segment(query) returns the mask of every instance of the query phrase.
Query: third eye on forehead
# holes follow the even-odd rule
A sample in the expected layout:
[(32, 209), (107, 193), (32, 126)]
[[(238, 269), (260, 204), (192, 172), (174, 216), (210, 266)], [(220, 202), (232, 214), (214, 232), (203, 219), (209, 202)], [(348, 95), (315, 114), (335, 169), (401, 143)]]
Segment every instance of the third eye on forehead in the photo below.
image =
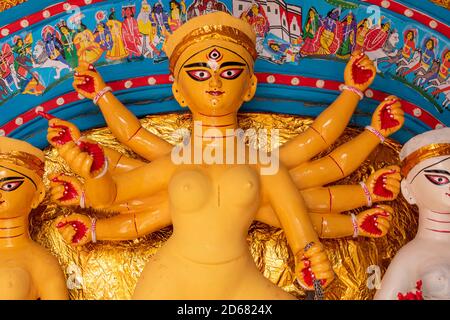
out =
[[(197, 62), (199, 63), (195, 63), (189, 64), (184, 66), (184, 68), (188, 68), (201, 67), (212, 69), (209, 63), (201, 62)], [(229, 62), (224, 62), (221, 64), (220, 64), (219, 68), (221, 68), (233, 66), (244, 67), (245, 65), (245, 64), (240, 62), (228, 61)]]

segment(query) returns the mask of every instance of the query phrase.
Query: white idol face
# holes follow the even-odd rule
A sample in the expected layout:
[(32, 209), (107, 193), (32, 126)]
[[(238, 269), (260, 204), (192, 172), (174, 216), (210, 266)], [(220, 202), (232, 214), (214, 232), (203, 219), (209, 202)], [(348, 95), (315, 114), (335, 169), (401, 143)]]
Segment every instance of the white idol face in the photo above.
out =
[(425, 160), (412, 169), (407, 178), (402, 181), (402, 193), (406, 200), (411, 204), (415, 204), (420, 208), (427, 209), (439, 213), (450, 213), (450, 156), (442, 156)]

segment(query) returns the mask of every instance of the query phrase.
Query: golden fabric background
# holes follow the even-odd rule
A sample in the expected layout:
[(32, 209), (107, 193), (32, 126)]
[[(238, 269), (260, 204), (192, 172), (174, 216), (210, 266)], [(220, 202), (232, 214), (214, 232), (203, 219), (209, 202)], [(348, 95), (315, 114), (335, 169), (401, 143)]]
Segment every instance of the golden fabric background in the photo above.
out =
[[(147, 260), (152, 256), (171, 234), (171, 228), (167, 228), (133, 241), (111, 242), (100, 242), (80, 248), (73, 248), (67, 245), (52, 224), (57, 216), (74, 212), (94, 214), (99, 218), (108, 214), (93, 212), (79, 208), (66, 208), (50, 203), (48, 194), (43, 203), (31, 216), (31, 226), (32, 238), (55, 254), (58, 258), (67, 277), (71, 299), (130, 299), (136, 282)], [(372, 265), (380, 266), (382, 274), (398, 249), (414, 237), (417, 227), (417, 211), (406, 203), (400, 194), (398, 201), (390, 203), (395, 211), (391, 230), (386, 237), (379, 239), (372, 239), (360, 237), (356, 240), (349, 238), (323, 241), (336, 274), (336, 280), (326, 290), (326, 299), (372, 299), (376, 289), (367, 288), (367, 281), (371, 273), (366, 273), (367, 268)], [(260, 223), (254, 223), (249, 231), (248, 241), (257, 266), (271, 281), (301, 299), (305, 299), (305, 293), (294, 280), (293, 269), (293, 257), (287, 245), (283, 231)], [(240, 128), (279, 128), (281, 144), (302, 132), (312, 123), (312, 119), (294, 116), (250, 113), (239, 115)], [(398, 155), (401, 145), (387, 139), (384, 145), (378, 147), (354, 174), (334, 184), (356, 184), (375, 170), (387, 165), (399, 164)], [(188, 114), (151, 115), (141, 120), (144, 127), (161, 137), (173, 143), (175, 139), (172, 133), (178, 128), (190, 128), (192, 117)], [(131, 156), (136, 156), (117, 142), (108, 129), (102, 128), (88, 131), (84, 133), (103, 145), (114, 148)], [(70, 174), (70, 169), (58, 158), (54, 148), (45, 149), (46, 156), (46, 174), (63, 171)], [(348, 128), (333, 148), (351, 139), (359, 133), (360, 129)]]

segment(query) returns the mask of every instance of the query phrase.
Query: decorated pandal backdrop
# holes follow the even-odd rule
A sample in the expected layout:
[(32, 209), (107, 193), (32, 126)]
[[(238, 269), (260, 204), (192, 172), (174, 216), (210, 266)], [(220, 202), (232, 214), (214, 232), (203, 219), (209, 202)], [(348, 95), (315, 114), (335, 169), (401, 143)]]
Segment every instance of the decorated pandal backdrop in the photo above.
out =
[[(225, 11), (248, 21), (256, 31), (258, 58), (255, 69), (259, 84), (255, 98), (242, 107), (238, 120), (241, 128), (279, 129), (282, 143), (305, 131), (317, 115), (334, 101), (342, 88), (344, 67), (353, 50), (362, 50), (375, 62), (378, 74), (372, 86), (364, 92), (365, 98), (360, 102), (348, 128), (330, 150), (352, 139), (371, 123), (371, 115), (380, 101), (393, 93), (400, 98), (406, 116), (403, 128), (375, 150), (353, 174), (334, 184), (358, 184), (376, 170), (389, 165), (399, 165), (399, 152), (403, 143), (418, 133), (450, 125), (450, 105), (448, 68), (450, 64), (448, 6), (447, 1), (385, 1), (303, 0), (299, 1), (269, 0), (118, 1), (82, 0), (60, 2), (28, 0), (24, 1), (4, 1), (0, 15), (0, 109), (0, 134), (27, 141), (46, 151), (46, 175), (56, 172), (74, 173), (46, 141), (48, 122), (36, 113), (43, 111), (75, 124), (92, 139), (132, 157), (139, 157), (119, 143), (107, 128), (98, 107), (72, 89), (73, 73), (80, 59), (94, 64), (117, 96), (141, 121), (145, 128), (172, 143), (176, 143), (175, 130), (191, 127), (192, 119), (173, 98), (167, 58), (162, 49), (164, 29), (173, 31), (189, 19), (215, 11)], [(86, 209), (63, 207), (54, 204), (47, 195), (45, 201), (31, 214), (31, 236), (57, 257), (66, 276), (70, 297), (74, 299), (129, 299), (146, 261), (165, 243), (172, 231), (170, 227), (132, 241), (102, 241), (75, 248), (65, 242), (54, 226), (55, 219), (63, 214), (84, 213), (98, 217), (113, 216), (116, 212), (99, 212)], [(322, 240), (337, 278), (325, 291), (326, 299), (373, 299), (376, 284), (398, 250), (416, 235), (418, 215), (416, 208), (408, 204), (401, 195), (390, 204), (395, 212), (388, 235), (378, 239), (364, 237)], [(294, 279), (294, 260), (282, 230), (255, 222), (249, 231), (248, 240), (254, 260), (262, 273), (274, 283), (301, 299), (306, 298), (305, 292)], [(368, 208), (361, 208), (352, 213), (357, 213)]]

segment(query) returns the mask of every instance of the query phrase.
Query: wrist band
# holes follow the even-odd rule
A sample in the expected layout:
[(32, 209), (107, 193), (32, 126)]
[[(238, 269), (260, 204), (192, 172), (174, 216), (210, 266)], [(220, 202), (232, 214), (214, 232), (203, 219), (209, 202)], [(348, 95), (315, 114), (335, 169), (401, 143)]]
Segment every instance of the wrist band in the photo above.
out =
[(84, 209), (85, 207), (86, 209), (86, 202), (84, 189), (81, 193), (80, 200), (80, 207)]
[(91, 234), (92, 242), (95, 243), (97, 242), (96, 233), (96, 219), (97, 218), (93, 217), (91, 219)]
[(305, 252), (309, 250), (315, 243), (314, 242), (310, 242), (304, 247), (303, 251)]
[(97, 105), (98, 101), (103, 95), (109, 91), (112, 91), (112, 88), (108, 86), (107, 86), (102, 89), (102, 90), (97, 93), (93, 99), (93, 103)]
[(343, 86), (342, 87), (342, 91), (344, 90), (348, 90), (356, 94), (360, 97), (360, 99), (361, 101), (364, 97), (364, 95), (362, 91), (354, 87), (345, 85)]
[(362, 188), (367, 201), (367, 206), (370, 207), (372, 206), (373, 202), (372, 203), (372, 198), (369, 190), (367, 186), (364, 182), (361, 181), (359, 184), (360, 184)]
[(366, 126), (365, 129), (369, 131), (375, 135), (380, 139), (381, 143), (384, 143), (385, 139), (385, 138), (381, 133), (381, 132), (374, 128), (370, 126)]
[(359, 229), (357, 219), (355, 215), (355, 214), (352, 213), (351, 216), (352, 223), (354, 232), (353, 233), (353, 238), (357, 238), (359, 233)]
[(105, 161), (104, 166), (102, 170), (94, 179), (98, 179), (102, 177), (107, 173), (109, 164), (108, 162), (108, 158), (106, 157), (105, 156)]

